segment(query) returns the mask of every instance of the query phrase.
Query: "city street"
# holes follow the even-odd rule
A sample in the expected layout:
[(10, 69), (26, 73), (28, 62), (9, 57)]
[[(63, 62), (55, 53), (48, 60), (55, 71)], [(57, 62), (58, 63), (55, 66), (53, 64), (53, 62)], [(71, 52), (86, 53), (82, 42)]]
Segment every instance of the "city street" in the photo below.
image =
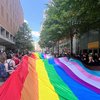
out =
[(100, 100), (100, 0), (0, 0), (0, 100)]

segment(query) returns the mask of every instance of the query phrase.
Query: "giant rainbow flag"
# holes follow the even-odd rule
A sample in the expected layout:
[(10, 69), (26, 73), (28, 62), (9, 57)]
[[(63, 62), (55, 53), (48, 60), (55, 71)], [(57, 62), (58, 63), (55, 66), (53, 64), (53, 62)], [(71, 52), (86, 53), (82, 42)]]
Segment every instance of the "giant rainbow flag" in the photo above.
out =
[(100, 72), (98, 71), (92, 71), (84, 67), (80, 61), (73, 59), (68, 60), (67, 57), (57, 58), (53, 58), (47, 59), (46, 60), (47, 56), (46, 54), (32, 53), (32, 55), (30, 56), (24, 56), (21, 62), (18, 66), (18, 67), (7, 80), (0, 88), (0, 100), (100, 100)]

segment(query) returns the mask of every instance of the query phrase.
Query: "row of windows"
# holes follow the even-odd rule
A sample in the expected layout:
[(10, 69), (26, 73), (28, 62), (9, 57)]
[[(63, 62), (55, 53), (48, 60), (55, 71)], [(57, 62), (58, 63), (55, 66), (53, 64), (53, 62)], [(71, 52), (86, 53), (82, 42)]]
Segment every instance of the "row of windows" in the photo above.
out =
[(2, 37), (7, 37), (5, 38), (12, 40), (10, 41), (14, 41), (14, 38), (12, 34), (11, 34), (3, 28), (1, 26), (0, 28), (0, 35), (4, 36)]

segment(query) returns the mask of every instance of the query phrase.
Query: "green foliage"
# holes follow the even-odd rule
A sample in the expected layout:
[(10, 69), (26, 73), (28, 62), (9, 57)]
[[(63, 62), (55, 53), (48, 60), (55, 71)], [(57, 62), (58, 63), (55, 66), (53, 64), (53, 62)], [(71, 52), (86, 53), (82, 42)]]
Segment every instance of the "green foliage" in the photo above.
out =
[(52, 0), (52, 1), (49, 5), (48, 3), (48, 8), (45, 13), (46, 15), (46, 20), (44, 22), (43, 26), (43, 30), (41, 31), (40, 42), (39, 41), (41, 47), (50, 46), (49, 41), (57, 42), (58, 41), (64, 37), (66, 36), (67, 37), (76, 33), (81, 33), (80, 36), (83, 33), (88, 31), (92, 29), (100, 29), (100, 0)]
[(23, 24), (20, 28), (17, 34), (16, 33), (15, 39), (16, 45), (15, 43), (16, 47), (16, 48), (20, 49), (22, 51), (26, 49), (31, 50), (35, 49), (34, 48), (33, 44), (31, 43), (33, 42), (32, 38), (31, 31), (27, 23), (23, 23)]

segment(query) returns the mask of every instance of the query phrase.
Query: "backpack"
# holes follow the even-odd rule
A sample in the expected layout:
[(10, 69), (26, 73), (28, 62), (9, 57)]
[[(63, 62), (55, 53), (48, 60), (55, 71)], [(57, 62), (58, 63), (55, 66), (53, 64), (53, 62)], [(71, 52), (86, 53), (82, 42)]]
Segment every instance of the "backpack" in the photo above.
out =
[(10, 70), (14, 69), (12, 65), (10, 65), (11, 59), (8, 64), (8, 70)]
[(0, 64), (0, 78), (4, 78), (8, 77), (8, 73), (6, 72), (4, 64)]

